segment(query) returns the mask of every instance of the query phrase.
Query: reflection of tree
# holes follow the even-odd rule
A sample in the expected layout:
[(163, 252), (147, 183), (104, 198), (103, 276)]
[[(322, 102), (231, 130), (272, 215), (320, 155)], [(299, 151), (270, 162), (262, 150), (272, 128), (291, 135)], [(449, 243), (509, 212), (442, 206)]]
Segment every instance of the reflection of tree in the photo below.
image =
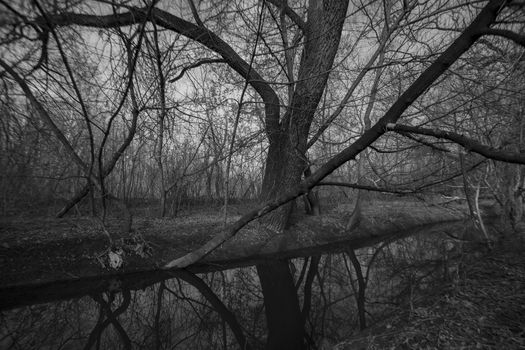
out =
[(235, 316), (224, 304), (208, 285), (204, 281), (194, 274), (186, 271), (182, 271), (176, 275), (178, 275), (178, 277), (189, 283), (198, 290), (218, 313), (223, 320), (223, 321), (227, 323), (234, 335), (241, 349), (250, 349), (250, 347), (242, 329)]
[(162, 308), (163, 294), (166, 288), (165, 286), (165, 282), (164, 281), (160, 282), (159, 287), (157, 293), (157, 302), (155, 316), (155, 321), (154, 325), (155, 333), (155, 347), (156, 349), (160, 349), (161, 341), (160, 324), (160, 320), (161, 312)]
[[(352, 288), (354, 291), (357, 306), (358, 310), (360, 330), (366, 329), (366, 311), (365, 307), (366, 297), (366, 281), (363, 274), (361, 265), (356, 255), (354, 250), (349, 250), (347, 254), (351, 262), (355, 272), (358, 284), (357, 294), (351, 279), (350, 280)], [(346, 260), (344, 254), (343, 257), (347, 271), (350, 277), (352, 276)]]
[[(304, 285), (303, 300), (303, 306), (301, 311), (303, 320), (303, 327), (305, 327), (307, 322), (309, 319), (312, 303), (312, 288), (315, 276), (318, 274), (318, 268), (320, 260), (320, 256), (315, 256), (311, 258), (309, 266)], [(305, 337), (309, 344), (315, 349), (315, 343), (309, 334), (305, 332)], [(302, 274), (296, 284), (297, 289), (300, 285)], [(306, 271), (306, 265), (307, 267), (306, 260), (303, 266), (303, 271)]]
[(302, 317), (295, 285), (288, 266), (288, 261), (284, 260), (280, 260), (266, 264), (261, 264), (257, 266), (257, 270), (261, 283), (267, 320), (268, 333), (267, 347), (271, 349), (281, 348), (286, 349), (298, 348), (302, 345), (304, 337), (303, 317)]
[(97, 350), (100, 346), (100, 340), (103, 332), (111, 323), (118, 333), (125, 349), (131, 349), (131, 342), (129, 337), (117, 318), (120, 315), (126, 311), (130, 304), (131, 296), (129, 289), (122, 292), (122, 296), (123, 296), (121, 305), (113, 311), (111, 305), (114, 299), (114, 294), (112, 293), (108, 294), (108, 301), (105, 301), (102, 294), (96, 294), (91, 297), (100, 305), (100, 311), (99, 318), (95, 327), (91, 332), (84, 348), (85, 349), (91, 349), (95, 343)]
[[(50, 348), (66, 347), (91, 349), (98, 348), (131, 348), (160, 349), (183, 348), (195, 349), (206, 348), (262, 348), (278, 341), (278, 338), (269, 339), (263, 310), (269, 304), (260, 297), (279, 298), (278, 287), (261, 291), (254, 267), (198, 275), (183, 270), (172, 274), (173, 278), (153, 285), (135, 282), (137, 291), (124, 290), (121, 294), (91, 291), (91, 297), (52, 304), (30, 306), (22, 309), (3, 312), (0, 316), (0, 349), (3, 345), (2, 339), (15, 344), (14, 349), (32, 349), (36, 338)], [(300, 328), (291, 331), (302, 332), (303, 347), (328, 348), (342, 341), (361, 326), (373, 326), (394, 310), (398, 303), (410, 301), (429, 280), (441, 277), (443, 269), (442, 253), (447, 247), (441, 246), (443, 237), (421, 235), (350, 252), (293, 260), (293, 265), (297, 266), (298, 272), (293, 278), (292, 288), (299, 302), (301, 319), (296, 321)], [(283, 332), (290, 331), (289, 325), (277, 318), (290, 310), (272, 309), (270, 322), (279, 322)], [(273, 275), (275, 284), (279, 285), (283, 280), (279, 274), (283, 269), (277, 269)], [(268, 264), (266, 273), (271, 273), (273, 264)], [(276, 300), (269, 307), (275, 307)]]
[[(434, 139), (446, 140), (492, 159), (524, 163), (522, 142), (506, 147), (503, 136), (484, 133), (500, 121), (487, 118), (484, 127), (478, 129), (476, 112), (458, 113), (463, 102), (473, 103), (487, 91), (485, 86), (465, 101), (461, 101), (470, 74), (461, 60), (475, 61), (486, 56), (486, 48), (478, 52), (480, 42), (495, 36), (510, 39), (523, 47), (522, 37), (509, 30), (515, 27), (503, 22), (512, 11), (503, 10), (510, 2), (491, 0), (480, 10), (468, 3), (448, 6), (435, 2), (374, 2), (360, 6), (353, 24), (355, 35), (350, 35), (346, 25), (348, 1), (325, 1), (322, 6), (313, 1), (296, 14), (284, 1), (246, 3), (252, 8), (226, 7), (224, 11), (259, 20), (254, 33), (246, 28), (232, 35), (240, 27), (228, 25), (229, 16), (214, 10), (214, 6), (199, 8), (188, 2), (195, 23), (188, 20), (189, 11), (160, 6), (154, 1), (139, 8), (115, 1), (106, 1), (114, 10), (86, 12), (87, 8), (66, 2), (43, 8), (34, 0), (39, 12), (26, 18), (24, 6), (13, 6), (0, 2), (11, 13), (13, 28), (4, 30), (19, 44), (0, 63), (4, 71), (2, 79), (15, 82), (40, 117), (37, 121), (51, 130), (87, 182), (77, 192), (72, 203), (97, 188), (104, 200), (111, 191), (121, 189), (122, 197), (129, 197), (124, 189), (127, 181), (125, 162), (132, 169), (150, 164), (150, 153), (157, 164), (137, 185), (160, 183), (158, 190), (130, 190), (134, 195), (160, 193), (161, 213), (166, 213), (167, 193), (182, 186), (186, 171), (195, 171), (201, 145), (207, 149), (201, 162), (215, 170), (217, 198), (223, 196), (227, 205), (234, 164), (233, 159), (236, 146), (237, 133), (249, 137), (253, 126), (266, 140), (258, 142), (262, 152), (253, 163), (265, 158), (257, 197), (266, 204), (248, 214), (197, 250), (168, 264), (165, 268), (184, 267), (196, 262), (250, 222), (267, 214), (259, 223), (273, 236), (284, 234), (295, 219), (293, 199), (308, 193), (326, 177), (358, 157), (357, 186), (368, 187), (358, 179), (362, 172), (372, 174), (386, 184), (394, 182), (391, 190), (406, 192), (405, 186), (432, 180), (434, 186), (446, 180), (441, 168), (442, 161), (416, 149), (410, 158), (402, 156), (401, 149), (410, 150), (412, 142), (431, 147)], [(267, 347), (304, 347), (304, 324), (313, 308), (313, 294), (316, 287), (325, 305), (329, 305), (330, 289), (325, 275), (334, 270), (335, 259), (312, 259), (308, 273), (303, 269), (304, 288), (302, 311), (297, 287), (287, 261), (268, 262), (257, 267), (263, 294), (269, 334)], [(205, 105), (206, 119), (196, 115), (188, 124), (202, 118), (198, 145), (180, 175), (174, 166), (187, 152), (176, 151), (178, 142), (170, 141), (169, 131), (180, 101), (168, 97), (175, 90), (165, 84), (182, 78), (188, 71), (210, 63), (223, 63), (229, 67), (227, 73), (243, 80), (241, 97), (234, 115), (233, 132), (228, 132), (228, 118), (217, 122), (210, 104), (195, 97), (187, 106)], [(109, 107), (94, 102), (88, 109), (84, 104), (88, 94), (77, 87), (84, 74), (75, 75), (70, 65), (81, 38), (70, 34), (69, 40), (61, 39), (79, 25), (98, 30), (101, 37), (119, 35), (120, 55), (127, 58), (121, 68), (113, 67), (111, 74), (126, 76), (116, 93), (104, 96), (121, 101)], [(504, 180), (497, 191), (512, 222), (518, 223), (523, 215), (523, 170), (506, 166), (498, 171)], [(241, 347), (247, 347), (246, 339), (233, 314), (201, 279), (180, 277), (195, 286), (229, 326)], [(127, 338), (110, 306), (100, 295), (101, 318), (87, 341), (89, 346), (111, 322), (125, 342)], [(350, 258), (358, 279), (357, 298), (361, 327), (365, 326), (365, 282), (358, 258), (352, 253)], [(80, 112), (74, 119), (69, 114), (55, 115), (54, 101), (70, 101), (69, 90), (74, 91)], [(453, 74), (463, 75), (449, 108), (437, 108), (433, 100), (439, 101), (453, 83)], [(204, 94), (195, 94), (205, 100), (213, 96), (220, 106), (219, 86), (209, 82), (205, 73), (219, 67), (201, 71)], [(41, 44), (27, 46), (41, 49), (41, 60), (27, 67), (22, 56), (26, 40)], [(161, 310), (166, 286), (160, 285), (155, 316), (156, 346), (160, 347)], [(84, 149), (72, 141), (78, 139), (69, 133), (71, 118), (80, 122), (72, 129), (85, 130), (91, 147)], [(409, 147), (395, 147), (395, 163), (372, 152), (390, 152), (390, 143), (397, 143), (401, 136), (409, 140)], [(523, 139), (521, 106), (506, 116), (505, 120), (515, 119), (512, 128), (522, 130), (511, 139)], [(55, 76), (64, 87), (63, 93), (50, 93), (39, 82)], [(250, 111), (241, 98), (249, 90), (264, 105)], [(345, 138), (340, 148), (326, 152), (319, 148), (326, 136), (330, 142)], [(146, 149), (136, 164), (122, 156), (126, 149), (141, 149)], [(256, 39), (249, 63), (242, 43), (250, 43), (254, 34)], [(345, 230), (350, 231), (358, 222), (359, 204)], [(242, 123), (241, 113), (257, 115), (261, 120)], [(209, 199), (213, 190), (211, 172), (205, 186)], [(363, 46), (372, 43), (368, 58), (361, 53)], [(48, 49), (50, 35), (60, 54)], [(169, 45), (174, 38), (185, 40), (183, 46)], [(227, 160), (224, 173), (217, 164), (221, 158)], [(431, 28), (444, 20), (451, 28)], [(169, 54), (192, 52), (180, 60)], [(32, 41), (25, 37), (23, 30), (34, 31)], [(256, 47), (260, 38), (270, 53)], [(235, 79), (227, 78), (218, 83), (231, 82), (240, 91)], [(343, 97), (334, 92), (349, 84)], [(409, 173), (408, 182), (404, 183), (398, 173)], [(97, 91), (106, 92), (107, 87), (96, 82)], [(114, 169), (122, 169), (122, 180), (116, 178)], [(280, 64), (279, 73), (272, 68), (271, 62)], [(117, 138), (117, 131), (126, 129), (129, 123), (128, 131)], [(447, 151), (446, 143), (433, 150)], [(351, 61), (367, 63), (362, 67), (353, 65)], [(154, 82), (150, 89), (141, 80)], [(328, 131), (334, 131), (337, 137), (332, 140)], [(493, 114), (500, 120), (503, 110)], [(365, 169), (365, 160), (369, 161), (370, 172)], [(124, 35), (124, 27), (130, 27), (128, 36)], [(314, 158), (326, 159), (315, 165)], [(455, 10), (463, 21), (456, 21)], [(501, 101), (501, 92), (493, 96)], [(364, 127), (355, 128), (362, 121)]]

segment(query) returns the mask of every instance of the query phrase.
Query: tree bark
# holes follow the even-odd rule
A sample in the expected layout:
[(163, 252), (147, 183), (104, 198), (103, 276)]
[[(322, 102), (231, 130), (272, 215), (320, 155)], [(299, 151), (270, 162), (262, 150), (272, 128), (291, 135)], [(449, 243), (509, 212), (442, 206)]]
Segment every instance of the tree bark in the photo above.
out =
[[(302, 175), (308, 167), (306, 159), (307, 139), (311, 123), (326, 86), (338, 47), (348, 4), (347, 1), (327, 0), (322, 2), (310, 1), (305, 33), (305, 44), (301, 59), (296, 87), (289, 108), (282, 118), (278, 132), (271, 137), (262, 189), (261, 199), (265, 201), (277, 198), (283, 193), (296, 186), (301, 180)], [(268, 329), (267, 349), (305, 349), (304, 336), (304, 320), (307, 315), (302, 315), (292, 275), (287, 261), (279, 261), (256, 266), (263, 291)], [(262, 219), (263, 225), (275, 233), (282, 233), (289, 225), (294, 203), (290, 201)]]
[[(305, 34), (305, 44), (301, 59), (296, 87), (289, 109), (282, 118), (279, 130), (270, 141), (261, 195), (263, 201), (274, 199), (299, 183), (303, 173), (307, 168), (306, 154), (308, 133), (317, 108), (327, 83), (328, 78), (338, 48), (348, 3), (347, 1), (327, 1), (320, 3), (311, 0), (308, 9), (308, 17)], [(282, 232), (287, 226), (293, 205), (289, 203), (270, 214), (265, 220), (266, 226), (277, 232)]]
[(275, 199), (267, 201), (260, 206), (247, 213), (234, 223), (229, 226), (199, 248), (166, 264), (164, 269), (181, 268), (186, 267), (203, 258), (253, 220), (264, 216), (307, 192), (335, 170), (348, 161), (353, 159), (387, 131), (387, 125), (396, 122), (410, 105), (420, 96), (465, 52), (471, 47), (480, 36), (479, 30), (488, 27), (495, 21), (499, 12), (505, 4), (505, 0), (492, 0), (485, 6), (474, 20), (450, 46), (414, 81), (379, 120), (367, 131), (353, 143), (335, 155), (326, 162), (310, 176), (290, 189), (284, 192)]

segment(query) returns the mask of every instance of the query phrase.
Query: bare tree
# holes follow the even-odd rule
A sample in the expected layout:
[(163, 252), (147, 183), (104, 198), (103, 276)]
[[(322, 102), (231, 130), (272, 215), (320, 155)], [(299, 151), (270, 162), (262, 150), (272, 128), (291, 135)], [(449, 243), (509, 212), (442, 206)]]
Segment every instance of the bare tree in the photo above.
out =
[[(15, 58), (0, 60), (1, 67), (17, 83), (87, 178), (106, 197), (105, 182), (123, 151), (122, 147), (103, 165), (104, 153), (112, 123), (129, 96), (134, 116), (140, 110), (134, 90), (136, 67), (146, 29), (153, 29), (156, 83), (154, 90), (159, 93), (156, 139), (155, 168), (160, 170), (161, 215), (165, 213), (166, 196), (196, 163), (201, 145), (213, 144), (212, 161), (206, 160), (205, 169), (215, 169), (216, 183), (224, 183), (223, 194), (228, 204), (234, 145), (241, 132), (241, 106), (261, 105), (264, 112), (250, 124), (261, 125), (266, 139), (258, 144), (264, 149), (264, 167), (259, 196), (260, 206), (225, 228), (200, 248), (167, 264), (166, 269), (185, 267), (198, 261), (253, 220), (259, 219), (264, 229), (276, 236), (284, 233), (293, 222), (296, 198), (308, 193), (330, 175), (357, 169), (346, 163), (359, 157), (361, 162), (368, 161), (369, 174), (395, 192), (404, 192), (401, 173), (411, 172), (410, 184), (422, 182), (416, 176), (429, 180), (449, 154), (433, 158), (431, 152), (449, 153), (459, 146), (493, 160), (519, 164), (525, 163), (521, 149), (503, 148), (482, 133), (498, 122), (488, 119), (484, 128), (476, 129), (476, 113), (467, 113), (466, 103), (481, 101), (481, 93), (461, 101), (466, 94), (447, 91), (455, 75), (467, 82), (469, 71), (464, 62), (483, 41), (493, 45), (495, 38), (522, 50), (523, 38), (513, 13), (523, 11), (523, 4), (501, 0), (491, 0), (482, 4), (444, 1), (363, 3), (331, 0), (313, 1), (304, 4), (289, 4), (285, 1), (252, 2), (245, 4), (231, 2), (199, 7), (192, 1), (179, 8), (154, 1), (142, 7), (118, 2), (105, 3), (89, 13), (83, 6), (41, 8), (41, 15), (20, 17), (18, 9), (10, 8), (14, 18), (35, 30), (43, 62), (48, 55), (49, 37), (73, 27), (110, 32), (132, 28), (135, 53), (128, 65), (128, 75), (120, 101), (101, 132), (96, 171), (82, 159), (21, 75)], [(189, 110), (200, 102), (196, 99), (177, 111), (194, 124), (199, 120), (209, 125), (202, 134), (187, 143), (197, 146), (182, 174), (169, 185), (165, 178), (169, 172), (162, 161), (163, 153), (170, 153), (168, 143), (164, 138), (167, 107), (169, 64), (163, 69), (161, 50), (155, 37), (161, 31), (185, 38), (185, 64), (173, 81), (184, 78), (189, 91), (200, 91), (204, 85), (189, 72), (204, 76), (211, 71), (210, 65), (220, 65), (226, 78), (212, 88), (227, 90), (232, 95), (239, 94), (240, 105), (234, 114), (222, 107), (214, 110), (225, 118), (223, 123), (200, 117)], [(291, 272), (287, 261), (275, 261), (259, 265), (257, 269), (263, 291), (269, 331), (268, 348), (304, 348), (304, 321)], [(519, 170), (511, 195), (521, 198), (520, 185), (524, 180)], [(204, 185), (192, 183), (195, 196), (212, 181), (210, 174)], [(220, 173), (220, 166), (213, 168), (223, 156), (227, 158), (225, 171)], [(362, 189), (375, 188), (359, 182), (345, 186)], [(145, 84), (135, 89), (146, 97), (149, 87)], [(417, 173), (409, 171), (423, 164), (434, 164)], [(134, 137), (131, 132), (122, 144), (125, 150)], [(443, 97), (452, 102), (446, 109), (440, 101)], [(487, 54), (487, 50), (475, 51), (474, 58)], [(440, 184), (438, 179), (418, 187)], [(228, 138), (231, 146), (224, 152)], [(328, 152), (322, 148), (331, 142)], [(261, 45), (251, 45), (255, 38)], [(396, 154), (390, 159), (383, 154)], [(447, 141), (435, 144), (434, 139)], [(361, 163), (359, 172), (366, 172)], [(346, 35), (354, 29), (354, 36)]]

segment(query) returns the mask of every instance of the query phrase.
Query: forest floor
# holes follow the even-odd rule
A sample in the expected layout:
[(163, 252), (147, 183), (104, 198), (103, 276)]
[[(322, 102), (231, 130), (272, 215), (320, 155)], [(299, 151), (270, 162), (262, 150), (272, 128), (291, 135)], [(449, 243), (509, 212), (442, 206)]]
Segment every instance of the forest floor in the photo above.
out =
[[(41, 285), (50, 282), (76, 280), (88, 277), (117, 276), (128, 273), (159, 270), (164, 264), (189, 252), (200, 246), (219, 232), (224, 226), (221, 210), (217, 208), (205, 208), (185, 213), (175, 218), (161, 218), (134, 216), (132, 233), (122, 232), (123, 220), (111, 219), (103, 226), (99, 220), (87, 217), (69, 217), (62, 219), (46, 217), (12, 217), (0, 219), (0, 265), (2, 269), (1, 289), (24, 285)], [(422, 201), (400, 199), (384, 201), (371, 199), (363, 208), (363, 219), (358, 227), (349, 233), (344, 228), (352, 209), (352, 204), (341, 204), (327, 210), (320, 216), (302, 216), (285, 234), (277, 235), (268, 232), (256, 222), (250, 224), (200, 263), (201, 271), (222, 269), (252, 264), (258, 261), (274, 258), (290, 258), (365, 246), (380, 241), (415, 232), (432, 230), (435, 224), (458, 225), (458, 221), (465, 220), (465, 205), (454, 203), (438, 205)], [(111, 267), (109, 261), (109, 244), (104, 231), (108, 232), (122, 250), (123, 265), (116, 269)], [(231, 208), (230, 222), (237, 219), (249, 208), (239, 205)]]
[(523, 251), (525, 247), (524, 243), (517, 243), (510, 246), (498, 248), (482, 256), (471, 254), (464, 254), (460, 259), (458, 269), (448, 282), (440, 280), (415, 294), (410, 300), (394, 309), (389, 317), (361, 333), (336, 346), (338, 350), (353, 349), (525, 349), (525, 255)]

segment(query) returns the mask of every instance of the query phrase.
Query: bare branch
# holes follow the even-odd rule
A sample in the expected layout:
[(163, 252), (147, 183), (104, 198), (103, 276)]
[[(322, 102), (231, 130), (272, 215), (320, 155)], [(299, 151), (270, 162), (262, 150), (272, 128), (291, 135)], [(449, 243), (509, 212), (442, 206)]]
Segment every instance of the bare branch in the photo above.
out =
[[(275, 137), (279, 129), (280, 104), (277, 94), (255, 69), (250, 69), (249, 64), (243, 59), (238, 54), (233, 48), (213, 32), (160, 9), (155, 8), (151, 10), (151, 15), (147, 16), (149, 8), (131, 7), (128, 12), (108, 15), (91, 15), (67, 12), (59, 14), (48, 15), (50, 22), (55, 26), (63, 26), (76, 25), (99, 28), (113, 28), (138, 24), (147, 21), (154, 21), (157, 25), (183, 35), (200, 43), (223, 57), (228, 65), (248, 81), (265, 102), (266, 130), (270, 139)], [(36, 20), (41, 26), (47, 26), (46, 21), (41, 18)]]
[(360, 71), (359, 73), (352, 83), (341, 102), (334, 112), (323, 123), (307, 143), (307, 148), (313, 146), (330, 125), (335, 121), (345, 108), (348, 102), (361, 82), (369, 71), (372, 69), (374, 64), (379, 57), (381, 62), (390, 36), (392, 33), (398, 26), (404, 15), (400, 15), (390, 27), (385, 26), (382, 31), (379, 41), (379, 45), (366, 64)]
[(277, 7), (283, 11), (286, 15), (288, 17), (303, 31), (306, 31), (306, 23), (299, 14), (297, 14), (294, 10), (289, 7), (286, 1), (287, 0), (266, 0)]
[(412, 194), (416, 191), (404, 191), (384, 188), (380, 188), (372, 186), (363, 185), (355, 183), (336, 182), (332, 181), (324, 181), (316, 184), (316, 186), (332, 186), (345, 187), (349, 188), (369, 191), (387, 193), (402, 195)]
[(510, 40), (523, 47), (525, 47), (525, 35), (521, 35), (512, 31), (503, 29), (493, 28), (487, 28), (480, 31), (481, 35), (488, 35), (499, 36)]
[(196, 7), (193, 1), (194, 0), (188, 0), (188, 3), (190, 7), (192, 14), (196, 22), (199, 26), (204, 27), (204, 24), (200, 18)]
[(192, 264), (203, 258), (227, 240), (232, 237), (242, 228), (252, 221), (274, 210), (296, 198), (306, 193), (332, 172), (348, 161), (353, 159), (387, 131), (386, 126), (390, 123), (395, 123), (406, 109), (420, 96), (464, 53), (469, 49), (480, 36), (479, 29), (489, 27), (495, 20), (501, 8), (505, 4), (505, 0), (491, 0), (481, 11), (475, 19), (451, 45), (439, 56), (437, 60), (424, 71), (419, 77), (399, 98), (379, 121), (367, 131), (355, 142), (333, 157), (310, 176), (302, 181), (296, 186), (276, 199), (268, 201), (261, 206), (249, 212), (227, 228), (222, 231), (202, 246), (191, 252), (166, 264), (163, 269), (182, 268)]
[(505, 162), (512, 163), (525, 164), (525, 153), (517, 153), (499, 149), (482, 144), (476, 140), (457, 133), (448, 131), (424, 128), (398, 124), (390, 124), (386, 126), (387, 130), (398, 132), (406, 132), (429, 136), (452, 141), (462, 146), (469, 151), (477, 153), (488, 158)]
[(203, 59), (196, 62), (195, 62), (188, 66), (184, 67), (183, 68), (179, 74), (174, 78), (168, 81), (171, 83), (173, 83), (181, 79), (188, 70), (196, 68), (201, 66), (205, 64), (218, 63), (227, 63), (227, 61), (223, 59)]
[(0, 66), (15, 80), (22, 90), (27, 98), (42, 120), (52, 131), (57, 138), (64, 147), (68, 154), (80, 168), (92, 177), (95, 183), (98, 183), (98, 179), (91, 174), (90, 173), (88, 165), (83, 161), (73, 148), (73, 147), (67, 138), (57, 126), (49, 115), (47, 111), (39, 101), (35, 97), (25, 80), (8, 65), (5, 61), (0, 58)]

